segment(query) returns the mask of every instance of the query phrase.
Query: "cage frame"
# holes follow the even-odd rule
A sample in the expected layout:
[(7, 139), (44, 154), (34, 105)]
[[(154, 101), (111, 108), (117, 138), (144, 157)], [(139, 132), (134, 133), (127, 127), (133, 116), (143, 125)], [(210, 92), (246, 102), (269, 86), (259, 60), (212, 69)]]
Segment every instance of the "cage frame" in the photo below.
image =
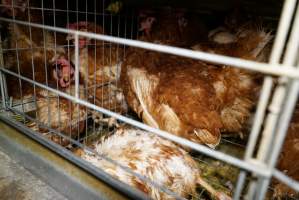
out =
[[(299, 55), (299, 3), (295, 0), (285, 0), (271, 53), (269, 63), (262, 63), (224, 56), (184, 49), (176, 47), (145, 42), (105, 35), (90, 33), (38, 24), (0, 17), (0, 21), (8, 22), (62, 33), (73, 34), (75, 37), (75, 65), (78, 66), (79, 60), (79, 37), (85, 37), (118, 44), (141, 48), (154, 51), (200, 60), (246, 69), (266, 74), (258, 103), (254, 121), (246, 149), (244, 159), (240, 159), (195, 143), (158, 129), (146, 125), (142, 123), (93, 104), (79, 98), (79, 69), (75, 68), (75, 97), (49, 87), (10, 71), (5, 68), (3, 60), (1, 43), (0, 46), (0, 75), (2, 103), (3, 108), (7, 109), (6, 99), (7, 93), (7, 87), (5, 83), (5, 74), (9, 74), (34, 85), (47, 90), (67, 99), (91, 109), (115, 118), (123, 122), (150, 132), (184, 146), (189, 147), (198, 152), (208, 156), (236, 166), (242, 170), (240, 173), (236, 188), (234, 192), (234, 199), (239, 199), (244, 186), (246, 176), (249, 172), (255, 174), (258, 178), (257, 182), (252, 181), (247, 195), (249, 199), (256, 199), (260, 200), (264, 199), (266, 191), (269, 185), (271, 178), (274, 177), (283, 182), (295, 190), (299, 191), (299, 183), (291, 179), (276, 169), (275, 166), (280, 150), (282, 147), (288, 126), (296, 103), (299, 90), (299, 63), (295, 60)], [(253, 158), (253, 152), (257, 144), (257, 139), (261, 133), (262, 138), (258, 151), (258, 158)], [(279, 83), (275, 88), (273, 96), (271, 98), (271, 91), (273, 87), (273, 80), (272, 76), (279, 76)], [(265, 129), (261, 132), (261, 125), (265, 122)], [(292, 33), (287, 43), (288, 32)], [(283, 57), (283, 50), (285, 45), (287, 46)], [(281, 56), (283, 59), (282, 63), (280, 63)], [(266, 114), (267, 109), (270, 111)]]

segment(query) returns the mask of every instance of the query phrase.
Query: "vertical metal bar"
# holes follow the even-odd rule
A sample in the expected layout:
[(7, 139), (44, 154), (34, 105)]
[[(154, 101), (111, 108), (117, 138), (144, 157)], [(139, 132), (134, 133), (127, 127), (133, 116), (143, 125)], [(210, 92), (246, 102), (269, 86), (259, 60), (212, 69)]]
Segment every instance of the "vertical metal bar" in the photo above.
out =
[[(286, 84), (290, 81), (286, 78), (281, 78), (280, 83), (277, 87), (274, 93), (273, 99), (269, 108), (270, 112), (267, 117), (259, 151), (258, 149), (257, 159), (263, 162), (268, 163), (267, 158), (269, 155), (271, 147), (273, 151), (279, 151), (281, 147), (277, 146), (272, 146), (272, 142), (274, 137), (275, 130), (277, 127), (277, 123), (282, 112), (283, 113), (281, 109), (284, 101), (287, 94)], [(298, 48), (299, 42), (299, 5), (297, 5), (297, 10), (290, 37), (288, 41), (286, 52), (283, 60), (283, 64), (288, 65), (293, 65), (296, 61), (296, 56)], [(259, 187), (257, 189), (255, 193), (258, 199), (263, 199), (270, 181), (270, 178), (259, 178), (258, 183)], [(251, 187), (255, 187), (253, 184)], [(271, 165), (267, 164), (271, 167)]]
[[(48, 73), (46, 59), (47, 61), (47, 54), (45, 53), (46, 51), (46, 33), (45, 29), (42, 29), (43, 35), (43, 41), (44, 57), (44, 67), (45, 71), (46, 83), (47, 87), (49, 87), (48, 77)], [(47, 98), (46, 96), (47, 101), (47, 105), (48, 109), (47, 107), (48, 115), (48, 124), (46, 125), (50, 126), (51, 122), (50, 105), (49, 94), (49, 90), (47, 90)], [(41, 1), (42, 7), (42, 23), (44, 26), (45, 22), (44, 7), (44, 0)]]
[[(19, 76), (21, 75), (20, 68), (19, 49), (18, 51), (18, 40), (16, 40), (15, 43), (15, 48), (17, 64), (17, 72)], [(19, 77), (18, 81), (19, 79), (18, 83), (19, 82), (20, 95), (22, 111), (24, 114), (24, 105), (22, 89), (22, 81)], [(15, 4), (14, 6), (14, 1), (12, 1), (12, 6), (13, 10), (12, 8), (13, 21), (15, 21), (16, 16), (14, 10)], [(17, 27), (16, 23), (13, 23), (13, 29), (18, 39), (20, 36), (18, 31), (16, 31), (16, 25)], [(23, 122), (25, 122), (25, 118), (23, 118)]]
[(271, 77), (265, 77), (263, 86), (262, 87), (262, 91), (255, 116), (254, 117), (254, 125), (250, 133), (250, 139), (247, 145), (245, 155), (245, 159), (249, 159), (252, 157), (254, 150), (259, 134), (261, 127), (263, 123), (263, 120), (265, 116), (265, 111), (267, 107), (269, 100), (271, 92), (272, 86), (273, 86), (273, 82)]
[[(85, 123), (85, 137), (83, 138), (87, 138), (88, 134), (88, 119), (86, 116)], [(85, 15), (85, 20), (87, 25), (88, 21), (88, 4), (87, 0), (85, 2), (86, 9), (85, 12), (86, 12)], [(89, 79), (86, 83), (85, 87), (84, 87), (85, 89), (88, 88), (86, 92), (84, 91), (82, 91), (84, 96), (86, 93), (87, 95), (90, 86), (89, 81), (90, 83)], [(89, 64), (88, 64), (87, 69), (87, 74), (89, 78)], [(88, 109), (89, 108), (85, 107), (85, 112), (88, 113)], [(89, 62), (89, 58), (91, 57), (87, 56), (87, 63), (90, 63)], [(80, 122), (78, 120), (78, 128), (80, 128), (79, 125)], [(87, 54), (89, 50), (88, 46), (87, 45)], [(80, 106), (78, 103), (76, 106), (80, 107)], [(80, 138), (81, 137), (78, 137), (78, 141)], [(94, 47), (95, 49), (95, 46)]]
[[(271, 52), (269, 64), (278, 64), (282, 53), (290, 25), (292, 19), (290, 18), (292, 17), (295, 6), (296, 0), (288, 0), (290, 1), (285, 1), (285, 4), (282, 13), (281, 19), (279, 23), (278, 30), (275, 39), (273, 47)], [(269, 95), (266, 95), (271, 93), (271, 89), (273, 84), (272, 79), (271, 77), (266, 77), (265, 79), (259, 104), (263, 109), (265, 111), (267, 103), (266, 99), (269, 98)], [(258, 132), (260, 131), (260, 128), (262, 124), (261, 122), (257, 124), (254, 123), (254, 125), (252, 131), (250, 135), (257, 139)], [(254, 145), (250, 139), (249, 143), (246, 149), (247, 149), (245, 155), (249, 157), (252, 153), (254, 149)], [(256, 114), (256, 117), (259, 116), (258, 118), (263, 118), (265, 114), (261, 112)], [(266, 92), (265, 94), (263, 93)]]
[[(108, 100), (109, 104), (108, 103), (109, 107), (109, 110), (112, 110), (113, 109), (112, 100), (113, 99), (112, 94), (113, 96), (112, 91), (112, 87), (111, 89), (112, 82), (111, 78), (112, 72), (111, 73), (112, 65), (112, 44), (110, 41), (109, 46), (109, 65), (108, 63), (109, 69), (109, 82), (108, 80), (109, 86), (108, 85), (109, 89), (109, 93), (108, 97), (109, 96)], [(110, 33), (112, 36), (113, 32), (113, 16), (111, 12), (110, 14)]]
[(286, 94), (286, 87), (288, 80), (289, 79), (284, 78), (280, 78), (279, 83), (274, 93), (272, 102), (269, 106), (269, 110), (270, 112), (266, 118), (265, 127), (263, 131), (263, 136), (261, 140), (260, 147), (257, 154), (257, 159), (263, 162), (265, 162), (270, 148), (271, 148), (272, 139), (274, 130), (276, 126), (277, 122)]
[[(108, 28), (106, 28), (105, 17), (106, 19), (105, 5), (105, 1), (102, 1), (102, 20), (103, 30), (108, 30)], [(104, 39), (102, 42), (103, 46), (102, 51), (102, 62), (104, 62), (100, 64), (106, 65), (105, 64), (105, 53), (106, 47)], [(101, 107), (104, 107), (104, 89), (105, 88), (101, 89)], [(100, 126), (101, 131), (102, 130), (103, 130), (104, 125), (102, 123)], [(104, 81), (105, 80), (101, 79), (102, 81), (101, 80), (101, 85), (103, 85)], [(100, 116), (103, 117), (103, 116), (104, 115)], [(102, 68), (101, 70), (103, 70)], [(102, 135), (102, 132), (101, 133)]]
[[(97, 46), (98, 40), (93, 40), (95, 41), (94, 56), (94, 67), (93, 72), (94, 70), (93, 83), (93, 89), (92, 87), (93, 95), (93, 104), (97, 105), (96, 104), (96, 89), (97, 85), (96, 76), (96, 67), (98, 63), (97, 62)], [(97, 1), (94, 1), (94, 15), (95, 27), (94, 27), (96, 31), (97, 17), (97, 10), (96, 5), (97, 7)], [(95, 124), (96, 126), (94, 119), (93, 121), (93, 133), (95, 133)], [(91, 111), (94, 112), (95, 112), (95, 110)]]
[(76, 65), (75, 70), (75, 97), (78, 98), (79, 98), (79, 37), (77, 33), (75, 35), (75, 67)]
[[(57, 95), (57, 99), (58, 107), (57, 105), (58, 111), (58, 130), (61, 130), (61, 118), (60, 101), (60, 97), (61, 96)], [(56, 5), (55, 0), (52, 1), (53, 11), (53, 26), (56, 27)], [(54, 58), (57, 58), (57, 38), (56, 31), (52, 32), (54, 33)], [(60, 136), (59, 139), (60, 144), (62, 144), (62, 139)], [(59, 88), (58, 81), (57, 79), (57, 88)], [(56, 63), (56, 70), (57, 68), (57, 61), (55, 61)], [(50, 34), (50, 32), (47, 33)]]
[[(275, 165), (279, 155), (281, 149), (283, 145), (284, 141), (292, 114), (295, 108), (298, 96), (299, 90), (299, 80), (293, 80), (291, 84), (291, 85), (284, 110), (280, 117), (280, 120), (277, 127), (276, 137), (273, 145), (274, 147), (271, 153), (268, 158), (268, 161), (270, 169), (273, 169)], [(262, 200), (267, 190), (268, 186), (270, 182), (270, 179), (262, 179), (261, 181), (261, 185), (260, 190), (258, 194), (257, 199)]]
[(240, 198), (242, 194), (242, 190), (243, 190), (246, 179), (247, 173), (245, 171), (241, 171), (238, 177), (238, 179), (235, 191), (233, 197), (234, 200), (236, 200), (240, 199)]
[[(67, 20), (67, 24), (71, 23), (70, 22), (69, 15), (70, 14), (69, 9), (70, 11), (69, 4), (69, 0), (67, 0), (66, 3), (66, 8)], [(68, 56), (67, 54), (68, 60), (71, 60), (72, 58), (70, 52), (71, 54), (70, 47), (70, 40), (67, 40), (67, 50)], [(72, 124), (70, 122), (70, 126), (68, 128), (69, 133), (68, 135), (71, 139)], [(69, 90), (69, 94), (73, 94), (72, 88), (71, 87), (67, 90)], [(72, 113), (70, 112), (68, 113), (69, 119), (72, 119)], [(69, 108), (71, 108), (71, 101), (68, 100), (67, 105), (68, 103)], [(69, 74), (69, 80), (71, 80), (71, 74)], [(72, 52), (73, 54), (73, 51)]]
[[(288, 65), (294, 65), (296, 61), (296, 56), (299, 44), (299, 5), (298, 3), (297, 11), (294, 22), (290, 37), (288, 42), (286, 51), (285, 56), (283, 60), (283, 64)], [(271, 147), (272, 146), (268, 143), (272, 141), (274, 130), (275, 125), (276, 125), (278, 118), (278, 113), (270, 120), (270, 121), (267, 127), (267, 123), (266, 125), (261, 144), (261, 149), (258, 153), (257, 158), (261, 160), (265, 160)], [(279, 87), (276, 93), (274, 93), (273, 104), (274, 102), (274, 107), (270, 106), (269, 108), (276, 112), (279, 112), (281, 107), (277, 106), (281, 105), (283, 100), (282, 95), (285, 95), (286, 91), (286, 89), (284, 86), (280, 89)], [(269, 128), (269, 132), (265, 131)], [(271, 113), (268, 115), (271, 116)], [(262, 145), (265, 144), (267, 145)]]
[[(30, 44), (31, 57), (32, 71), (32, 80), (35, 81), (35, 70), (34, 55), (33, 57), (34, 53), (33, 47), (32, 43), (34, 42), (32, 42)], [(30, 3), (29, 1), (27, 2), (28, 8), (28, 22), (31, 23), (31, 16)], [(33, 82), (33, 88), (34, 100), (36, 108), (37, 108), (36, 103), (36, 86)], [(32, 28), (33, 27), (29, 26), (29, 37), (30, 41), (32, 41), (33, 41), (32, 36)], [(37, 111), (37, 109), (35, 109), (35, 116), (38, 116)]]
[[(279, 124), (276, 128), (277, 131), (276, 136), (276, 140), (272, 135), (268, 142), (270, 148), (271, 143), (276, 141), (277, 145), (274, 145), (272, 151), (269, 153), (269, 149), (265, 149), (266, 152), (259, 154), (268, 164), (271, 170), (273, 168), (285, 138), (286, 131), (288, 127), (290, 118), (294, 107), (295, 107), (296, 102), (299, 88), (298, 81), (292, 81), (289, 97), (286, 100), (286, 108), (283, 110), (280, 118), (277, 118), (280, 116), (273, 117), (273, 123), (277, 124), (278, 119), (286, 124)], [(298, 4), (294, 22), (293, 27), (294, 27), (291, 33), (290, 38), (287, 45), (286, 54), (284, 58), (284, 63), (290, 65), (295, 63), (297, 58), (298, 53), (299, 41), (299, 4)], [(258, 194), (258, 199), (262, 199), (264, 193), (265, 194), (270, 181), (269, 179), (262, 179), (259, 181), (259, 185), (260, 185)], [(268, 158), (272, 158), (269, 160)], [(283, 89), (286, 90), (286, 88)]]
[[(245, 154), (244, 159), (246, 160), (251, 158), (253, 154), (261, 128), (268, 102), (269, 102), (272, 86), (273, 88), (273, 81), (271, 76), (265, 77), (261, 91), (261, 95), (259, 99), (252, 129), (249, 137), (249, 141), (247, 145)], [(282, 11), (282, 13), (279, 21), (277, 34), (276, 34), (269, 61), (270, 64), (275, 64), (279, 63), (284, 47), (288, 32), (290, 26), (296, 3), (296, 0), (289, 0), (285, 2)], [(242, 171), (239, 176), (235, 194), (234, 195), (234, 199), (240, 199), (240, 196), (243, 189), (246, 177), (246, 172)]]
[(4, 74), (1, 70), (0, 75), (1, 92), (2, 107), (2, 109), (6, 110), (7, 109), (6, 104), (6, 96), (4, 86), (4, 82), (5, 80), (3, 78)]
[[(254, 151), (259, 134), (265, 114), (266, 108), (268, 104), (270, 96), (273, 83), (272, 78), (270, 77), (265, 77), (260, 98), (258, 104), (254, 119), (254, 124), (249, 137), (249, 141), (246, 147), (246, 150), (244, 158), (245, 160), (249, 160), (252, 156)], [(244, 187), (246, 177), (246, 173), (245, 171), (241, 171), (239, 176), (237, 186), (234, 195), (234, 199), (240, 199), (241, 194)]]
[[(119, 50), (119, 46), (121, 45), (117, 44), (116, 49), (116, 66), (117, 64), (116, 73), (116, 82), (115, 84), (116, 88), (120, 88), (119, 84), (119, 80), (121, 71), (121, 62)], [(123, 102), (119, 102), (121, 103), (119, 105), (117, 101), (115, 101), (115, 112), (119, 112), (120, 113)], [(117, 21), (118, 19), (117, 28), (117, 36), (120, 37), (120, 14), (118, 14)], [(115, 98), (116, 100), (117, 98), (117, 93)], [(120, 106), (120, 108), (117, 107)]]
[[(6, 82), (5, 78), (5, 74), (1, 71), (0, 72), (0, 78), (1, 94), (2, 104), (2, 108), (6, 110), (7, 109), (6, 105), (7, 93), (7, 88), (4, 86), (6, 86), (5, 82)], [(2, 51), (2, 42), (1, 33), (0, 35), (0, 68), (4, 68), (3, 49)]]
[[(75, 68), (75, 96), (77, 100), (80, 96), (79, 91), (79, 77), (80, 67), (79, 62), (80, 64), (79, 57), (79, 38), (77, 34), (75, 34), (75, 66), (78, 66), (76, 67)], [(79, 0), (76, 0), (76, 18), (77, 18), (76, 22), (78, 23), (79, 21), (79, 16), (80, 12), (79, 5)], [(77, 137), (79, 140), (80, 133), (79, 126), (77, 126)], [(80, 111), (79, 114), (77, 117), (77, 121), (79, 122), (80, 116)], [(79, 23), (78, 25), (77, 23), (77, 32), (79, 28)], [(71, 106), (74, 102), (70, 102)]]

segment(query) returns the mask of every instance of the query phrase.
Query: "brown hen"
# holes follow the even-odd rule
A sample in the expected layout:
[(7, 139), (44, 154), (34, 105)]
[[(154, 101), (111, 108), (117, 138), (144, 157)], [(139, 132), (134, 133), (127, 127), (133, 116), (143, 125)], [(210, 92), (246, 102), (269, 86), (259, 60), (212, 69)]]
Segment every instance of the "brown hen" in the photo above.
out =
[[(97, 105), (114, 111), (120, 113), (125, 113), (127, 110), (127, 106), (125, 102), (122, 90), (118, 85), (119, 78), (120, 74), (120, 69), (121, 63), (123, 56), (123, 49), (115, 45), (105, 43), (86, 38), (79, 37), (79, 66), (75, 66), (79, 68), (80, 74), (86, 86), (88, 93), (89, 101)], [(79, 23), (69, 24), (67, 28), (83, 31), (92, 32), (100, 34), (104, 34), (102, 27), (93, 23), (89, 22), (77, 22)], [(75, 56), (74, 51), (75, 50), (71, 49), (71, 59), (74, 64), (75, 62)], [(71, 41), (74, 45), (74, 38), (72, 35), (68, 35), (67, 39)]]
[(198, 16), (192, 13), (188, 13), (182, 9), (177, 9), (164, 8), (158, 12), (158, 10), (140, 10), (139, 15), (140, 26), (139, 31), (142, 31), (141, 36), (137, 39), (150, 42), (167, 44), (175, 46), (185, 47), (189, 47), (199, 42), (207, 40), (207, 30), (204, 24)]
[[(6, 50), (4, 56), (5, 67), (12, 71), (25, 77), (51, 87), (56, 88), (68, 92), (73, 87), (66, 89), (60, 87), (68, 87), (72, 81), (73, 70), (70, 63), (65, 57), (65, 52), (64, 47), (58, 46), (65, 43), (65, 35), (61, 41), (61, 34), (56, 34), (56, 38), (53, 32), (14, 23), (8, 23), (8, 34)], [(57, 130), (75, 139), (84, 129), (84, 120), (86, 117), (85, 109), (77, 104), (75, 104), (68, 100), (38, 87), (34, 87), (31, 83), (24, 81), (12, 76), (6, 75), (8, 90), (8, 95), (18, 99), (22, 97), (23, 99), (31, 97), (36, 100), (36, 120), (49, 127)], [(8, 17), (27, 22), (42, 24), (43, 22), (41, 10), (28, 8), (27, 5), (34, 7), (41, 7), (40, 2), (35, 0), (2, 0), (3, 4), (8, 6), (5, 11)], [(53, 141), (66, 146), (67, 140), (51, 133), (42, 126), (34, 123), (29, 126), (35, 130), (45, 134), (50, 137)], [(11, 7), (12, 1), (17, 8), (13, 9)]]
[[(54, 38), (54, 32), (49, 31), (14, 23), (8, 23), (8, 34), (6, 50), (4, 48), (4, 59), (5, 67), (12, 71), (25, 77), (43, 84), (48, 84), (51, 86), (59, 86), (66, 87), (71, 83), (73, 72), (74, 72), (70, 64), (65, 57), (65, 49), (59, 46), (61, 39), (61, 34), (57, 34)], [(42, 14), (40, 10), (32, 9), (27, 8), (28, 0), (15, 1), (15, 6), (19, 6), (18, 9), (13, 9), (7, 6), (6, 11), (9, 17), (14, 19), (41, 24), (43, 23)], [(20, 98), (21, 92), (23, 96), (29, 95), (30, 96), (34, 93), (32, 84), (25, 81), (19, 81), (17, 78), (8, 75), (7, 80), (9, 88), (8, 89), (9, 96), (13, 96), (15, 98)], [(40, 2), (36, 1), (30, 1), (30, 6), (39, 6)], [(2, 0), (2, 3), (10, 5), (12, 1)], [(58, 43), (56, 48), (55, 42)], [(9, 87), (13, 85), (15, 87)]]
[[(221, 136), (221, 131), (237, 132), (242, 130), (243, 126), (250, 114), (252, 108), (253, 108), (256, 95), (257, 85), (255, 81), (256, 75), (250, 72), (236, 68), (221, 66), (217, 66), (194, 60), (138, 49), (131, 49), (127, 56), (122, 68), (121, 80), (127, 101), (129, 105), (139, 116), (144, 122), (153, 127), (162, 129), (174, 134), (191, 140), (198, 143), (204, 143), (211, 147), (215, 147), (219, 143)], [(234, 48), (227, 47), (231, 55), (254, 60), (258, 57), (271, 38), (270, 34), (267, 34), (263, 31), (253, 30), (247, 32), (251, 34), (243, 34), (238, 40)]]

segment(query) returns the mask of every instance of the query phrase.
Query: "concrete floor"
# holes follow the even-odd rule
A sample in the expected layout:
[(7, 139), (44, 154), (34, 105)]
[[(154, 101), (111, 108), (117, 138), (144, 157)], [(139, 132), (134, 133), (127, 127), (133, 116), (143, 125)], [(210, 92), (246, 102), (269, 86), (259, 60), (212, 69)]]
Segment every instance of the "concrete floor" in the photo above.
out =
[(13, 160), (6, 154), (0, 151), (0, 200), (67, 200), (67, 199), (44, 182), (43, 182), (37, 177), (21, 166)]

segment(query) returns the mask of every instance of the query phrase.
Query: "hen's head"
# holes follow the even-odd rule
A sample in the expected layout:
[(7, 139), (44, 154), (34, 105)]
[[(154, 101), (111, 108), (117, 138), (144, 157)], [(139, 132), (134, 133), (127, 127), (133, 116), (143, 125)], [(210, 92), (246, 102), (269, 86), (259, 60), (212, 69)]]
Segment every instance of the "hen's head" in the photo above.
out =
[(52, 65), (53, 69), (53, 76), (58, 82), (60, 86), (60, 87), (65, 88), (69, 86), (74, 80), (74, 68), (70, 62), (65, 58), (64, 57), (60, 57), (54, 61)]
[[(72, 30), (76, 30), (84, 32), (88, 32), (100, 34), (104, 34), (104, 31), (102, 27), (94, 23), (90, 22), (82, 21), (78, 21), (80, 22), (67, 24), (67, 28)], [(93, 43), (91, 38), (81, 37), (79, 37), (79, 48), (83, 48), (87, 46), (88, 45)], [(71, 42), (71, 44), (75, 44), (75, 36), (72, 34), (68, 34), (66, 40)]]
[(139, 12), (139, 18), (140, 24), (139, 31), (144, 32), (144, 33), (146, 36), (150, 36), (150, 33), (155, 22), (156, 22), (156, 18), (151, 10), (143, 10)]
[(176, 10), (175, 11), (175, 15), (178, 25), (180, 32), (183, 32), (184, 28), (186, 28), (188, 24), (188, 20), (186, 16), (186, 11), (183, 9), (178, 9)]

